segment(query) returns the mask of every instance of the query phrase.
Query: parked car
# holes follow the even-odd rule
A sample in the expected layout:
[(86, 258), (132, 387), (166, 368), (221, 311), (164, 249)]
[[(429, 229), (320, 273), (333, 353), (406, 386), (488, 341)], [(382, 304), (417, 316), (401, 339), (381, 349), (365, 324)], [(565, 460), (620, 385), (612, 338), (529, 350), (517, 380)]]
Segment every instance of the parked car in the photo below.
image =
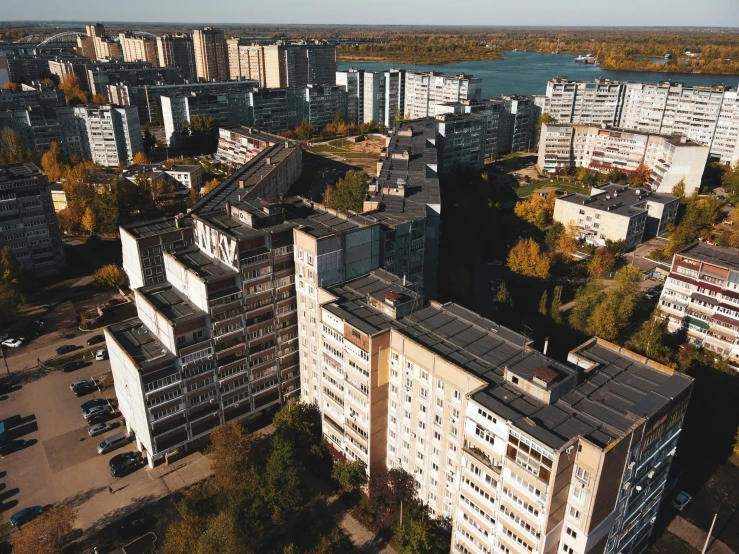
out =
[(92, 438), (100, 434), (112, 429), (112, 423), (105, 421), (107, 422), (101, 422), (92, 424), (88, 429), (88, 433)]
[(124, 299), (113, 298), (107, 302), (107, 305), (111, 306), (118, 305), (125, 303), (126, 301), (122, 300)]
[(43, 508), (40, 506), (35, 506), (23, 509), (13, 514), (9, 519), (11, 527), (18, 527), (35, 519), (43, 512)]
[(101, 423), (104, 423), (109, 421), (115, 417), (115, 412), (105, 412), (95, 415), (91, 416), (87, 421), (88, 425), (93, 425)]
[(129, 452), (124, 452), (114, 456), (109, 460), (109, 465), (111, 468), (117, 465), (122, 464), (125, 460), (135, 458), (141, 458), (142, 456), (140, 452), (136, 451), (127, 451)]
[(107, 360), (108, 358), (108, 354), (107, 350), (103, 349), (101, 349), (96, 352), (95, 361), (100, 361)]
[(64, 345), (62, 346), (61, 346), (56, 349), (57, 355), (60, 355), (71, 352), (81, 348), (75, 345)]
[(122, 446), (127, 443), (129, 439), (126, 435), (126, 433), (122, 431), (103, 440), (100, 444), (97, 449), (98, 454), (104, 454), (117, 448)]
[(88, 419), (93, 416), (104, 413), (110, 413), (114, 410), (108, 405), (97, 405), (99, 406), (94, 406), (83, 412), (83, 418)]
[(80, 406), (80, 408), (83, 413), (87, 410), (95, 406), (108, 405), (107, 400), (99, 398), (95, 398), (87, 401)]
[(24, 338), (9, 338), (2, 342), (3, 346), (12, 348), (16, 348), (22, 346), (24, 342)]
[(85, 367), (86, 363), (86, 362), (79, 360), (81, 361), (76, 361), (68, 363), (63, 366), (63, 371), (66, 372), (70, 372), (74, 371), (83, 367)]
[(679, 511), (681, 511), (689, 504), (692, 499), (691, 495), (684, 491), (679, 492), (670, 504)]
[(487, 263), (488, 266), (502, 266), (504, 265), (504, 261), (500, 260), (492, 260)]
[(111, 466), (111, 476), (114, 478), (122, 477), (145, 465), (146, 461), (141, 457), (131, 457), (118, 464)]
[(104, 335), (96, 335), (87, 340), (87, 345), (93, 345), (98, 344), (105, 341)]
[(95, 381), (90, 379), (83, 380), (77, 380), (73, 381), (70, 385), (70, 390), (74, 391), (75, 389), (82, 388), (91, 388), (95, 387)]

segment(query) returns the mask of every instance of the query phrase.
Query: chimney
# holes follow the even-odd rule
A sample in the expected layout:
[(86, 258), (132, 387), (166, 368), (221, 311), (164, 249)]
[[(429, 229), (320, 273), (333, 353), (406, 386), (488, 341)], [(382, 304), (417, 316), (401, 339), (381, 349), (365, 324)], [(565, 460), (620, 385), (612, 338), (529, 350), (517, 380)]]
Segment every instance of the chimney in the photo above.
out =
[(549, 337), (547, 337), (546, 336), (543, 350), (543, 354), (546, 355), (547, 353), (549, 341)]
[(229, 201), (226, 201), (225, 206), (226, 215), (229, 217), (231, 217), (231, 205)]

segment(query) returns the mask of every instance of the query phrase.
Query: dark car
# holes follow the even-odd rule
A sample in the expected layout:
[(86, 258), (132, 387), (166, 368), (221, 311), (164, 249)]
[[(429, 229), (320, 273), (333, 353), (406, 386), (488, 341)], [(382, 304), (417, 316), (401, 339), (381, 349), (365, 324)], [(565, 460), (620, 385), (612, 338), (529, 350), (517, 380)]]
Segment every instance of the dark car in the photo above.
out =
[(119, 299), (115, 298), (110, 300), (107, 302), (107, 305), (112, 306), (119, 305), (124, 303), (126, 302), (122, 299)]
[(104, 335), (96, 335), (87, 340), (87, 345), (93, 345), (98, 344), (105, 341), (105, 339)]
[(144, 466), (146, 462), (142, 457), (126, 458), (124, 461), (118, 464), (111, 466), (111, 476), (115, 478), (125, 476), (139, 468)]
[(109, 466), (112, 468), (123, 463), (129, 459), (142, 458), (141, 453), (137, 451), (128, 451), (116, 455), (112, 457), (109, 461)]
[(56, 350), (57, 354), (60, 355), (71, 352), (81, 348), (75, 345), (65, 345), (58, 347)]
[(115, 412), (107, 412), (94, 415), (87, 419), (88, 425), (92, 425), (106, 422), (117, 417)]
[(81, 411), (83, 412), (94, 406), (106, 405), (108, 404), (107, 400), (99, 398), (95, 398), (87, 401), (80, 406)]
[(43, 508), (40, 506), (34, 506), (27, 508), (23, 509), (15, 513), (11, 516), (9, 520), (11, 527), (18, 527), (35, 519), (43, 512)]
[(64, 365), (63, 367), (63, 371), (66, 372), (71, 372), (86, 366), (86, 362), (82, 361), (74, 361), (76, 362), (71, 362)]

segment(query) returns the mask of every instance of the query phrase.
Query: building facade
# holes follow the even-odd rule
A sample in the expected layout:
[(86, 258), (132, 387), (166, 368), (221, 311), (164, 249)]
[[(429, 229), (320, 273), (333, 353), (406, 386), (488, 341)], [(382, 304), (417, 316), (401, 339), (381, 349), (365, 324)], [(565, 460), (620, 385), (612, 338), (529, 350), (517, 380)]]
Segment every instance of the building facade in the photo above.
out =
[(709, 148), (676, 135), (664, 135), (644, 133), (615, 128), (578, 124), (542, 124), (537, 165), (542, 171), (553, 172), (570, 167), (584, 167), (604, 172), (616, 169), (630, 175), (642, 164), (646, 165), (651, 173), (648, 184), (656, 192), (670, 193), (677, 182), (684, 181), (685, 193), (689, 195), (699, 190), (704, 169), (708, 158)]
[(200, 29), (196, 29), (193, 33), (193, 43), (196, 73), (198, 80), (207, 82), (214, 81), (225, 81), (229, 79), (229, 71), (227, 50), (225, 36), (222, 30), (214, 29), (210, 27)]
[(0, 228), (0, 247), (9, 247), (21, 269), (40, 277), (59, 273), (66, 265), (64, 250), (58, 226), (49, 184), (47, 178), (33, 163), (19, 163), (0, 166), (0, 194), (2, 198), (2, 210), (4, 214)]
[(659, 194), (622, 185), (610, 184), (592, 188), (590, 196), (579, 194), (569, 194), (559, 197), (555, 202), (553, 220), (567, 226), (576, 226), (577, 237), (597, 246), (605, 246), (607, 241), (624, 241), (628, 249), (635, 247), (645, 239), (664, 233), (668, 224), (674, 224), (679, 206), (679, 198), (669, 195)]
[(157, 54), (157, 44), (153, 37), (128, 33), (119, 33), (119, 42), (123, 58), (125, 62), (142, 61), (146, 61), (151, 63), (155, 67), (163, 64), (158, 63)]
[(190, 80), (198, 78), (195, 67), (195, 62), (193, 41), (191, 36), (186, 34), (179, 34), (175, 35), (164, 35), (158, 36), (156, 40), (157, 48), (157, 54), (160, 66), (165, 67), (176, 67), (180, 68), (184, 77)]
[(458, 75), (454, 76), (446, 75), (437, 72), (421, 73), (416, 73), (408, 71), (405, 75), (405, 89), (404, 116), (413, 119), (427, 117), (434, 114), (435, 104), (481, 98), (482, 90), (482, 80), (471, 75)]

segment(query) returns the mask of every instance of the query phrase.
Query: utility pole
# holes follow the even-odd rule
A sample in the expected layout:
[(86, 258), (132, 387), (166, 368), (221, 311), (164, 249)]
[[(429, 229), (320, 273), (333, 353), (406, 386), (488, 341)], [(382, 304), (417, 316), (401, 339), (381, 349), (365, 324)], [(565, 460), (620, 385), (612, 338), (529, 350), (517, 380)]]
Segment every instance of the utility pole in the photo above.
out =
[(4, 346), (0, 345), (0, 351), (2, 354), (2, 356), (8, 375), (10, 375), (9, 366), (8, 368), (7, 360), (4, 348)]
[(717, 519), (717, 513), (715, 513), (714, 516), (712, 523), (710, 527), (706, 541), (703, 548), (701, 552), (701, 554), (705, 554), (709, 545), (711, 538), (712, 531), (714, 527), (716, 519)]

